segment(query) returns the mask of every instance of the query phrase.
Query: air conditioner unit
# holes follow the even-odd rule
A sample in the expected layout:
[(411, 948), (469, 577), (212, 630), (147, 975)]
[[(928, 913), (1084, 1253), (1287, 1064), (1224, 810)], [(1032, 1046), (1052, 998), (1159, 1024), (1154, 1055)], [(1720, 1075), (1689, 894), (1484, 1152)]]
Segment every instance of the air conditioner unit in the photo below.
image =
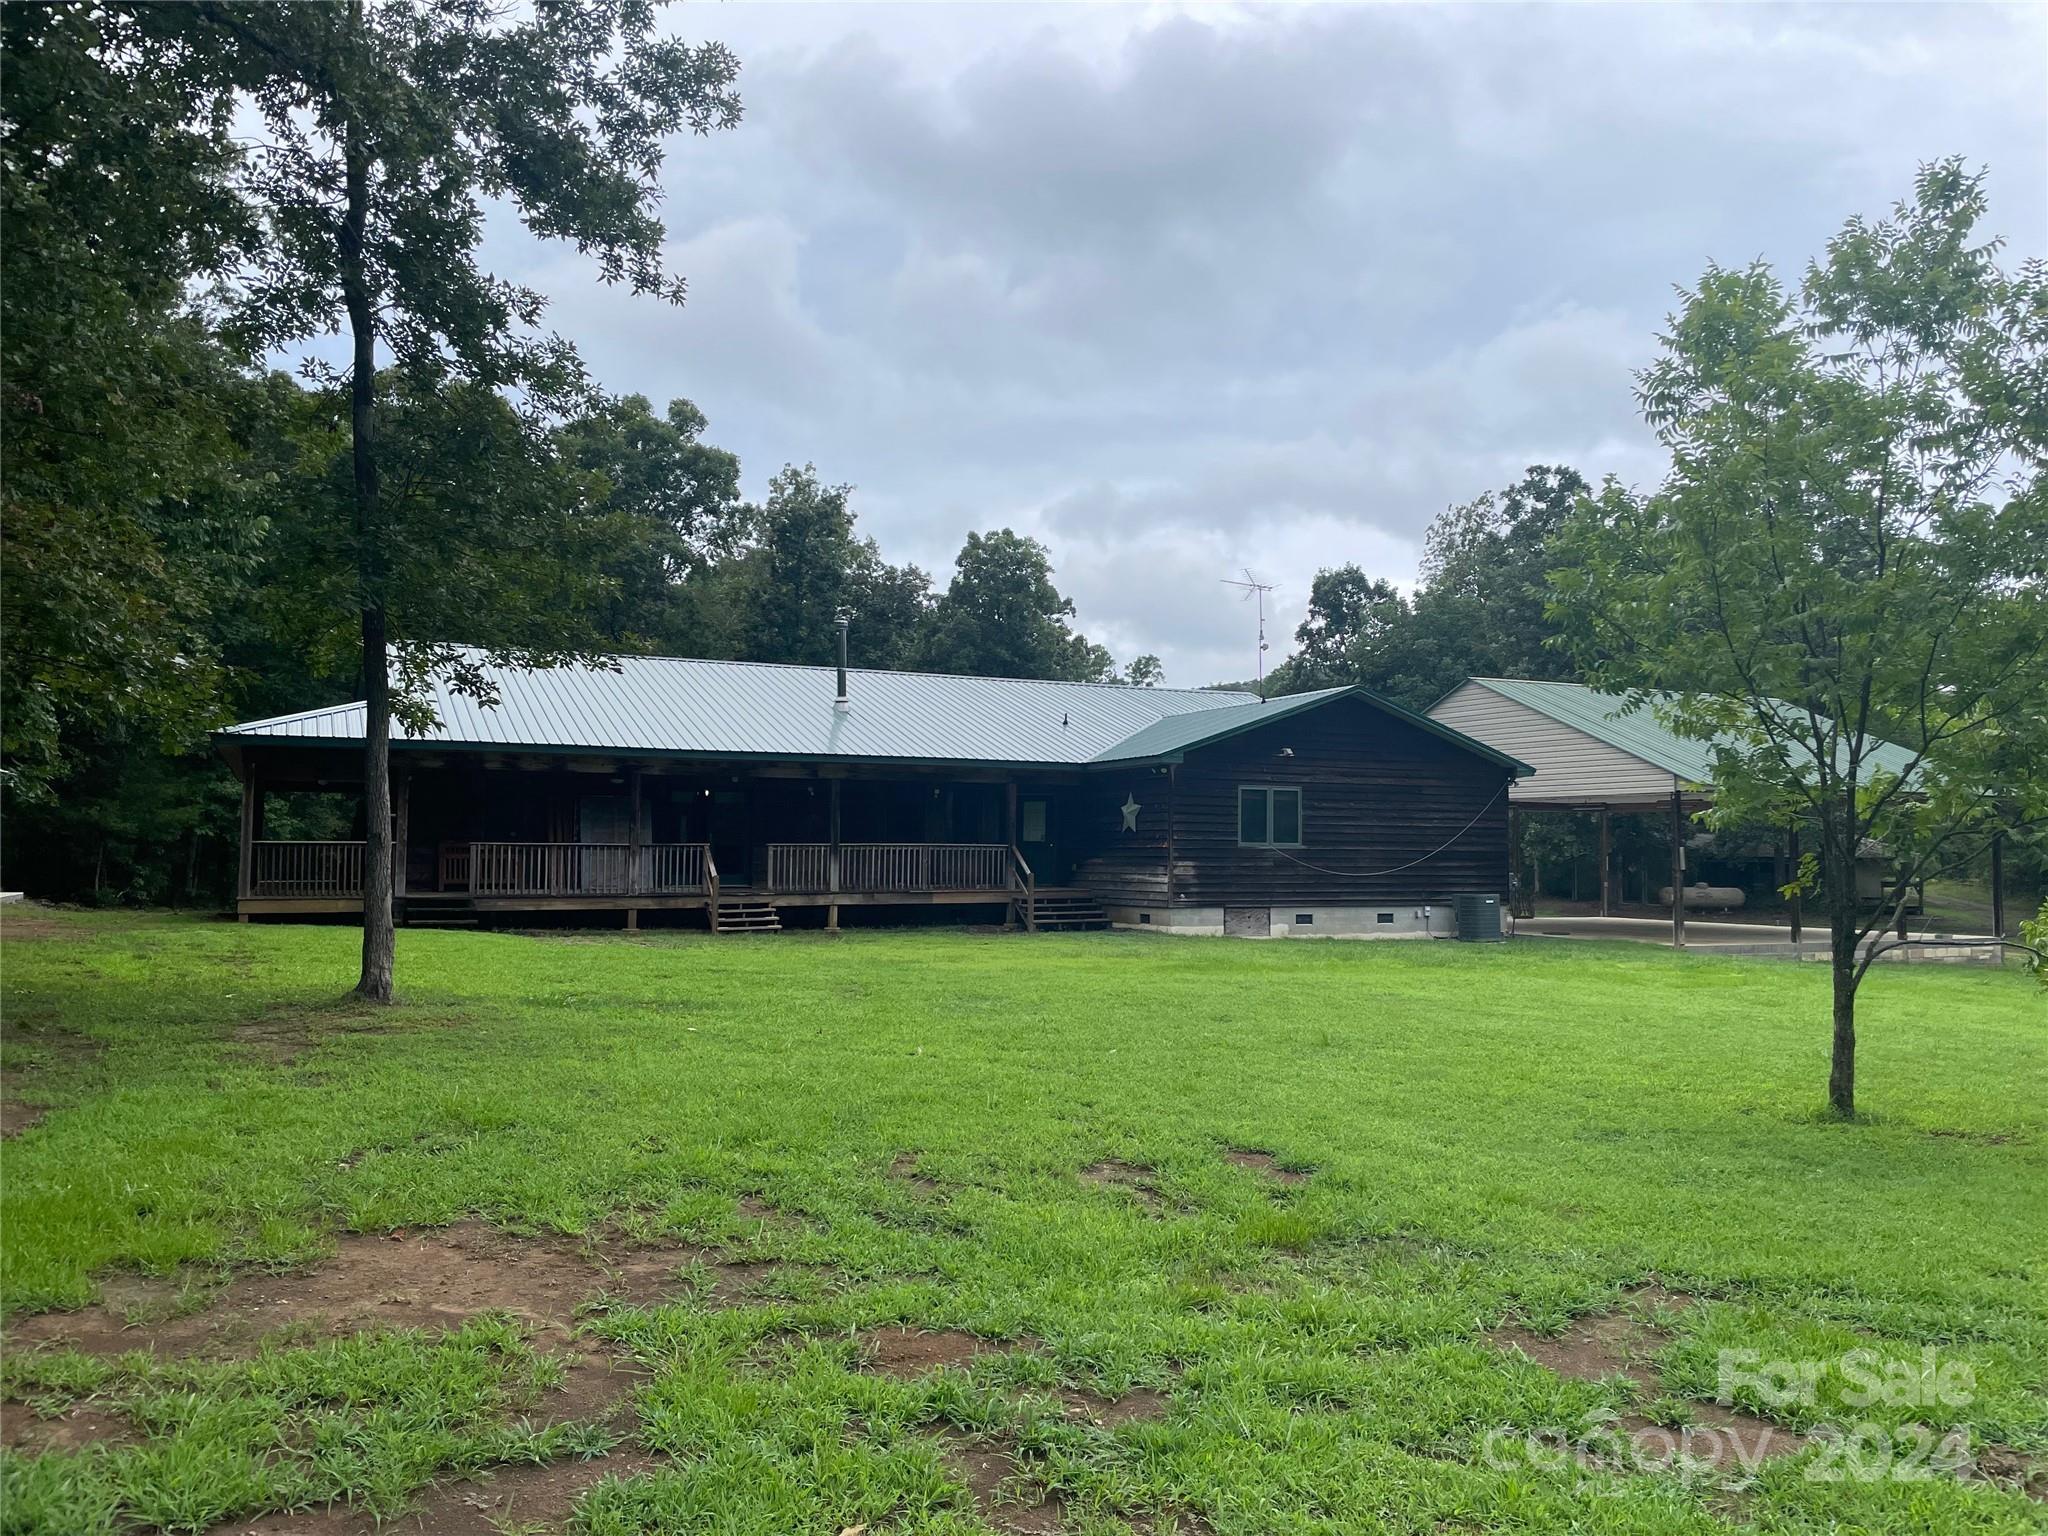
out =
[(1501, 921), (1499, 896), (1492, 894), (1459, 893), (1453, 897), (1457, 940), (1469, 942), (1500, 942), (1504, 938)]

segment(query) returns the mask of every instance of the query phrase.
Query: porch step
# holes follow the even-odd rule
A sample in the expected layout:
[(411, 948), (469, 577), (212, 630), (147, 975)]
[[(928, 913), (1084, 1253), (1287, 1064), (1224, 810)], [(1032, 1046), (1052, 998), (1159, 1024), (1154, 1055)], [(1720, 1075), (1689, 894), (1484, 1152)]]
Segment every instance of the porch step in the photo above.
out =
[(1109, 916), (1096, 898), (1082, 890), (1067, 888), (1036, 891), (1032, 906), (1033, 925), (1040, 930), (1077, 930), (1102, 929), (1110, 926)]
[(451, 895), (443, 893), (415, 893), (403, 898), (403, 926), (410, 928), (459, 928), (472, 929), (479, 926), (479, 920), (466, 895)]
[(780, 932), (782, 928), (777, 911), (772, 904), (760, 901), (720, 899), (711, 913), (713, 931), (720, 934)]

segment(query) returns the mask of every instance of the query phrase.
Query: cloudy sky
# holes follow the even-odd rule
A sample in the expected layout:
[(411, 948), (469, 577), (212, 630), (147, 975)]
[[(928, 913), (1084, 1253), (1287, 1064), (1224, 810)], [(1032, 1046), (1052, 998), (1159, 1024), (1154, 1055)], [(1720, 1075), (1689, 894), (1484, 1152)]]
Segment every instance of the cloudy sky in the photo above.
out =
[(664, 175), (673, 264), (691, 283), (682, 311), (600, 287), (573, 253), (505, 244), (499, 270), (537, 285), (607, 388), (695, 400), (757, 494), (786, 460), (854, 484), (861, 523), (889, 556), (945, 575), (967, 530), (1007, 525), (1045, 540), (1086, 631), (1120, 656), (1155, 650), (1180, 685), (1250, 674), (1253, 621), (1221, 579), (1247, 566), (1278, 585), (1277, 661), (1318, 566), (1349, 562), (1407, 581), (1431, 516), (1544, 460), (1645, 483), (1659, 465), (1629, 393), (1678, 282), (1761, 255), (1794, 271), (1850, 213), (1884, 211), (1923, 159), (1956, 152), (1992, 168), (1993, 222), (2016, 256), (2048, 253), (2048, 7), (2028, 6), (1253, 8), (726, 5), (671, 10), (665, 26), (727, 42), (742, 59), (746, 121), (736, 132), (679, 143)]

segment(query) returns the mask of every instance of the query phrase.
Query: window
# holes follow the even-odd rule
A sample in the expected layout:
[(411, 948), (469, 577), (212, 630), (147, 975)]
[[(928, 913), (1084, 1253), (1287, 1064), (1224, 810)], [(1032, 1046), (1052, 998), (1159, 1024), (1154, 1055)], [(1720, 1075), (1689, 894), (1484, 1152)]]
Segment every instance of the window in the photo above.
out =
[(1245, 786), (1239, 790), (1239, 840), (1242, 845), (1277, 847), (1302, 846), (1302, 790), (1291, 787)]
[(1390, 912), (1379, 912), (1376, 916), (1376, 922), (1379, 924), (1392, 924), (1394, 921), (1394, 914)]
[(1294, 919), (1295, 926), (1308, 926), (1313, 925), (1314, 917), (1312, 913), (1296, 913)]
[(1048, 842), (1048, 802), (1043, 799), (1026, 799), (1021, 803), (1019, 841), (1026, 844), (1044, 844)]

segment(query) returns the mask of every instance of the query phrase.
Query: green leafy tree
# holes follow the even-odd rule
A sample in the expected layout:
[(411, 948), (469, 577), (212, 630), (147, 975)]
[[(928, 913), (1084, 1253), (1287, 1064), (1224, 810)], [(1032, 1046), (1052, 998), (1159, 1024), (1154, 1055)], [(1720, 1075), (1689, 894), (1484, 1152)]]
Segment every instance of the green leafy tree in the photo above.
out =
[(0, 494), (0, 576), (7, 616), (0, 636), (0, 750), (10, 810), (51, 800), (55, 784), (106, 741), (183, 748), (219, 720), (225, 677), (208, 625), (243, 577), (262, 534), (245, 462), (259, 396), (236, 354), (212, 338), (187, 289), (236, 263), (254, 232), (230, 186), (237, 155), (226, 122), (170, 44), (119, 10), (56, 3), (0, 7), (0, 212), (6, 232), (0, 243)]
[[(1855, 1112), (1855, 995), (1875, 952), (1867, 941), (1891, 921), (1911, 882), (1983, 837), (2002, 799), (2008, 819), (2048, 813), (2048, 505), (2040, 472), (2048, 444), (2048, 269), (2035, 262), (2008, 276), (1975, 230), (1986, 209), (1983, 177), (1950, 160), (1921, 169), (1913, 197), (1883, 221), (1850, 220), (1791, 291), (1765, 266), (1709, 270), (1672, 319), (1658, 359), (1638, 380), (1643, 411), (1673, 459), (1663, 487), (1640, 499), (1611, 483), (1574, 514), (1560, 539), (1553, 609), (1596, 685), (1654, 708), (1683, 734), (1714, 744), (1717, 820), (1806, 824), (1821, 867), (1834, 970), (1830, 1104), (1843, 1116)], [(1888, 908), (1859, 906), (1852, 872), (1856, 854), (1874, 839), (1893, 856), (1899, 884)], [(1906, 749), (1899, 772), (1878, 762), (1885, 741)]]
[(1073, 604), (1055, 588), (1049, 553), (1039, 541), (1004, 529), (968, 535), (949, 585), (934, 607), (926, 653), (930, 670), (969, 675), (1088, 681), (1105, 681), (1115, 670), (1109, 652), (1072, 630)]
[(1353, 682), (1354, 652), (1375, 642), (1388, 626), (1405, 616), (1405, 605), (1398, 590), (1386, 580), (1368, 577), (1357, 565), (1348, 565), (1318, 571), (1312, 582), (1306, 615), (1294, 634), (1297, 644), (1283, 692), (1302, 692)]
[(531, 411), (563, 406), (582, 383), (572, 350), (541, 331), (542, 297), (488, 275), (477, 261), (487, 196), (513, 207), (536, 235), (573, 241), (606, 280), (679, 302), (682, 283), (664, 270), (656, 177), (670, 135), (736, 123), (735, 61), (720, 44), (692, 47), (654, 34), (652, 8), (635, 0), (545, 4), (516, 19), (489, 0), (357, 0), (321, 5), (203, 0), (190, 5), (116, 7), (138, 27), (175, 42), (181, 66), (216, 88), (209, 121), (248, 101), (262, 118), (264, 142), (242, 163), (237, 184), (262, 235), (232, 297), (233, 331), (253, 349), (272, 350), (342, 328), (350, 338), (350, 367), (326, 381), (347, 401), (352, 511), (351, 570), (366, 711), (364, 940), (359, 995), (379, 1001), (392, 997), (391, 813), (388, 737), (393, 706), (420, 708), (419, 681), (438, 664), (457, 688), (486, 689), (469, 653), (439, 648), (456, 613), (478, 628), (508, 619), (508, 634), (471, 637), (533, 662), (557, 661), (581, 653), (582, 631), (551, 632), (546, 610), (520, 600), (509, 614), (487, 610), (465, 583), (495, 543), (436, 549), (442, 579), (422, 609), (400, 607), (396, 584), (416, 581), (400, 556), (387, 512), (377, 406), (380, 346), (420, 401), (452, 379), (521, 392)]
[(1553, 644), (1558, 631), (1544, 613), (1552, 540), (1586, 483), (1571, 467), (1534, 465), (1513, 486), (1444, 510), (1426, 533), (1420, 584), (1411, 598), (1353, 565), (1324, 569), (1315, 576), (1306, 616), (1296, 632), (1297, 651), (1272, 673), (1267, 691), (1277, 696), (1355, 682), (1411, 709), (1424, 710), (1471, 675), (1492, 675), (1546, 679), (1575, 677), (1571, 656)]
[(1146, 653), (1138, 656), (1128, 663), (1117, 679), (1128, 686), (1150, 688), (1162, 686), (1166, 683), (1165, 667), (1156, 654)]
[(701, 655), (707, 641), (699, 591), (712, 567), (738, 550), (748, 531), (748, 517), (739, 493), (738, 457), (703, 441), (706, 419), (689, 400), (673, 400), (659, 417), (643, 395), (602, 400), (556, 429), (556, 450), (567, 464), (593, 479), (585, 491), (597, 509), (619, 521), (619, 554), (605, 573), (611, 586), (592, 622), (606, 642), (617, 649)]
[(1552, 542), (1578, 499), (1591, 489), (1577, 470), (1563, 466), (1533, 465), (1513, 486), (1448, 510), (1434, 521), (1426, 537), (1418, 609), (1441, 603), (1453, 609), (1447, 618), (1473, 625), (1463, 651), (1473, 664), (1465, 672), (1544, 679), (1568, 679), (1573, 675), (1570, 654), (1550, 644), (1557, 630), (1545, 613)]
[(929, 575), (915, 565), (893, 566), (882, 559), (872, 538), (857, 540), (849, 573), (847, 609), (854, 629), (849, 638), (849, 653), (856, 665), (897, 670), (915, 670), (921, 661), (923, 629), (929, 621), (932, 602)]

